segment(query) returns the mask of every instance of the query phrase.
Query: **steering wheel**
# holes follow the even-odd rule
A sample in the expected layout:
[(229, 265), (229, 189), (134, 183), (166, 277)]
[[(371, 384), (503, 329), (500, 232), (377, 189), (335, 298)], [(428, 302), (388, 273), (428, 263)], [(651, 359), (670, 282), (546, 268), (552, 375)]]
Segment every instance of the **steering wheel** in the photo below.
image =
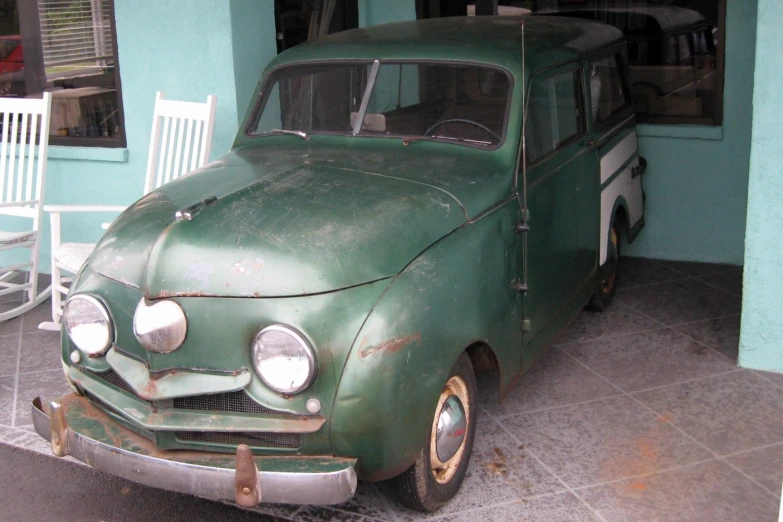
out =
[(469, 124), (478, 127), (500, 142), (501, 138), (494, 132), (484, 125), (475, 121), (467, 119), (455, 118), (450, 119), (442, 120), (435, 123), (425, 131), (424, 135), (429, 136), (432, 131), (437, 128), (445, 124), (452, 123), (460, 123)]

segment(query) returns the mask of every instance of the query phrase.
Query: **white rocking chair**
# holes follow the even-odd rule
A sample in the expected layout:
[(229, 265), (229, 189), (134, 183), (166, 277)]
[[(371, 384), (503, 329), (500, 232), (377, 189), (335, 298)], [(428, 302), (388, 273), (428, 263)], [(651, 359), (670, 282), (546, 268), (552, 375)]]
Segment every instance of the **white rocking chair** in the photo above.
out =
[[(163, 92), (158, 91), (156, 95), (152, 129), (143, 195), (206, 164), (210, 154), (217, 97), (210, 95), (205, 103), (166, 100)], [(40, 323), (39, 328), (46, 330), (60, 330), (64, 295), (68, 294), (68, 285), (94, 249), (95, 243), (61, 243), (61, 212), (121, 212), (128, 207), (111, 205), (47, 205), (43, 208), (50, 214), (51, 227), (52, 308), (52, 321)], [(108, 228), (109, 224), (103, 224), (103, 229)]]
[[(50, 93), (43, 93), (43, 99), (0, 98), (0, 215), (20, 217), (32, 220), (32, 227), (23, 231), (0, 231), (0, 250), (5, 251), (20, 248), (29, 248), (30, 260), (0, 267), (0, 297), (16, 292), (23, 292), (19, 305), (0, 313), (0, 322), (16, 317), (37, 306), (51, 294), (51, 285), (39, 293), (38, 282), (40, 229), (44, 192), (52, 98)], [(23, 272), (27, 274), (23, 281), (19, 281), (19, 275)], [(39, 142), (36, 155), (36, 136)]]

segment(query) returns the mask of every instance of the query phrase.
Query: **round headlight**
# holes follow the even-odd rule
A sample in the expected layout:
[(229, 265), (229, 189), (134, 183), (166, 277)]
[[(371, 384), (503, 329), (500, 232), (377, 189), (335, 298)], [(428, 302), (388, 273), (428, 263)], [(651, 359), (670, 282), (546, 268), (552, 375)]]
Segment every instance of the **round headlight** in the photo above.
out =
[(133, 326), (135, 335), (140, 344), (149, 351), (157, 353), (169, 353), (180, 347), (186, 338), (187, 332), (187, 319), (181, 307), (176, 302), (168, 300), (156, 302), (149, 305), (143, 297), (137, 306), (134, 316)]
[(90, 356), (96, 356), (101, 355), (107, 351), (111, 344), (113, 332), (112, 323), (106, 307), (97, 299), (88, 295), (79, 294), (72, 297), (64, 304), (63, 319), (68, 336), (79, 349)]
[(279, 393), (289, 395), (298, 393), (306, 389), (312, 382), (315, 376), (316, 365), (313, 352), (309, 345), (302, 335), (288, 327), (280, 325), (274, 325), (263, 329), (256, 336), (253, 347), (253, 361), (256, 371), (263, 382), (268, 386)]

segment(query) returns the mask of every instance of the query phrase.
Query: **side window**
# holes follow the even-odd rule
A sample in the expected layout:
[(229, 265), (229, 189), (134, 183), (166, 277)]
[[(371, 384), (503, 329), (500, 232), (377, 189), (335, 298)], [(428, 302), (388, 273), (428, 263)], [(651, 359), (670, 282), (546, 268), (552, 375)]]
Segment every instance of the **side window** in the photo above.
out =
[(580, 69), (559, 75), (547, 78), (535, 77), (532, 83), (527, 110), (525, 133), (526, 150), (528, 163), (533, 163), (571, 141), (575, 137), (583, 133), (585, 128), (584, 111), (581, 101), (583, 91)]
[(591, 83), (592, 118), (594, 123), (601, 123), (609, 119), (616, 114), (620, 113), (631, 106), (631, 99), (625, 80), (626, 70), (623, 66), (625, 62), (621, 53), (598, 60), (591, 63)]

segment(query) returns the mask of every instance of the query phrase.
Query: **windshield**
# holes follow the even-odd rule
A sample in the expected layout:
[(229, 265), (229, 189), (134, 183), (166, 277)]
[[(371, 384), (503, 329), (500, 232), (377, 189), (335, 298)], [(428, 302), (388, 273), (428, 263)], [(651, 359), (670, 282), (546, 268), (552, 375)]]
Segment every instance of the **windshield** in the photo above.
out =
[(405, 143), (420, 139), (442, 140), (488, 148), (496, 147), (502, 142), (511, 87), (509, 76), (500, 70), (486, 66), (444, 63), (377, 63), (341, 64), (285, 67), (273, 72), (266, 84), (262, 107), (248, 129), (251, 135), (268, 135), (293, 132), (305, 138), (311, 134), (336, 134), (403, 138)]

